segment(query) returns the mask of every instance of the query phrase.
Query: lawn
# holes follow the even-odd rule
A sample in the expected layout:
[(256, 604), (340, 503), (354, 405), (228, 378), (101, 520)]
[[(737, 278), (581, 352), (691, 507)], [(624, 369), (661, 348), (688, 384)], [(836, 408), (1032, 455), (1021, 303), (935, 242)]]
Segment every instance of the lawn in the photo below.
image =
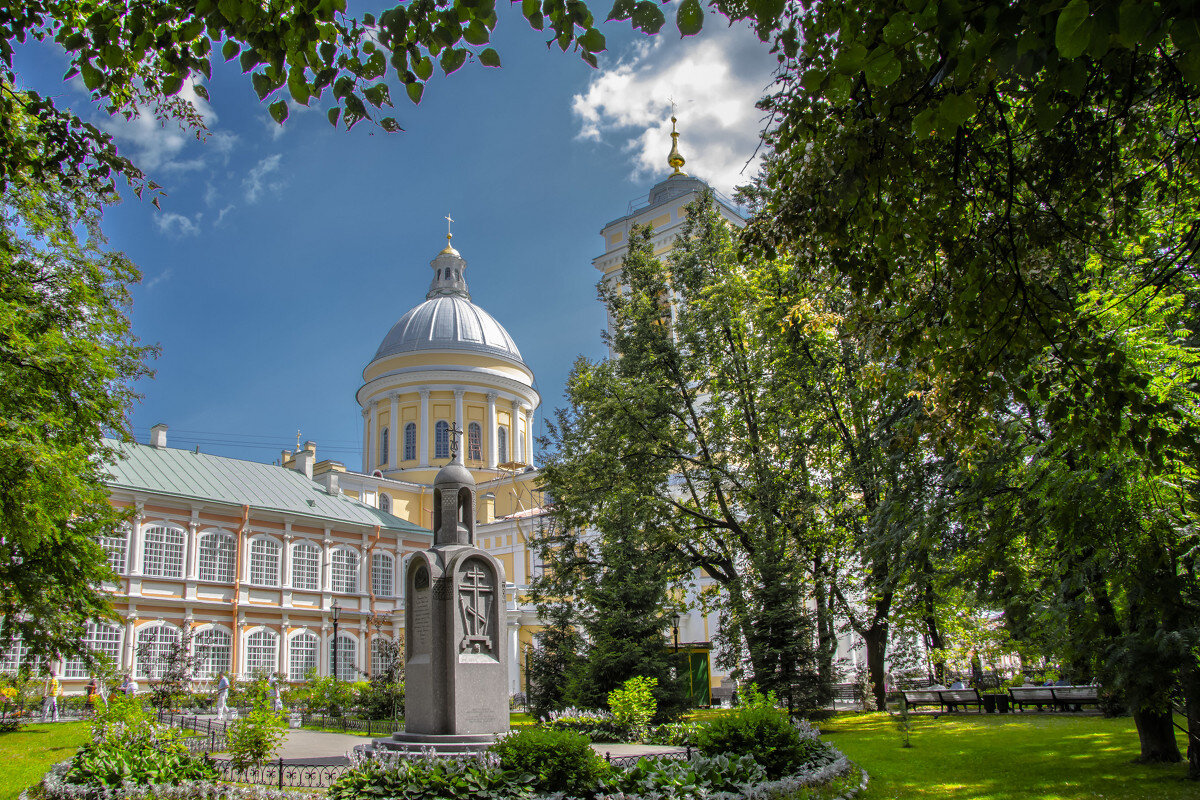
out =
[[(861, 800), (891, 800), (895, 798), (984, 798), (988, 800), (1079, 800), (1102, 797), (1106, 800), (1194, 800), (1200, 796), (1200, 784), (1184, 779), (1186, 765), (1143, 765), (1132, 763), (1138, 752), (1138, 740), (1131, 718), (1106, 719), (1091, 715), (1029, 714), (1015, 715), (916, 715), (910, 748), (903, 748), (894, 721), (885, 714), (842, 714), (818, 724), (826, 738), (867, 771), (871, 781)], [(1180, 748), (1183, 753), (1186, 745), (1180, 735)]]
[(26, 726), (15, 732), (0, 733), (0, 763), (8, 765), (0, 775), (0, 800), (15, 800), (23, 790), (38, 782), (50, 766), (73, 755), (77, 748), (90, 738), (90, 724), (82, 722)]

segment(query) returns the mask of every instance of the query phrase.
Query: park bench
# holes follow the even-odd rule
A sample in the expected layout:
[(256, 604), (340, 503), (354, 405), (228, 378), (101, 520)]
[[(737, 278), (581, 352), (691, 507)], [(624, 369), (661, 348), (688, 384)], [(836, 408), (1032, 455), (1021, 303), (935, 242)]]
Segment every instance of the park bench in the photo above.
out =
[(1026, 705), (1035, 705), (1040, 711), (1044, 705), (1066, 711), (1067, 706), (1099, 705), (1099, 686), (1091, 686), (1037, 686), (1009, 687), (1009, 693), (1015, 707), (1023, 711)]
[(941, 711), (960, 706), (975, 706), (982, 711), (982, 699), (976, 689), (908, 689), (902, 690), (905, 704), (912, 709), (924, 705), (938, 705)]

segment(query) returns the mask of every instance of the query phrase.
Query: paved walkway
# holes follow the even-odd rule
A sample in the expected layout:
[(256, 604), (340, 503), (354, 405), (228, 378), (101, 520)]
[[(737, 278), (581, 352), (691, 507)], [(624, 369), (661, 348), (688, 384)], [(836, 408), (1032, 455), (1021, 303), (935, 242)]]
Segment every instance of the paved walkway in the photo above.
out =
[[(286, 763), (325, 764), (348, 764), (347, 753), (355, 746), (370, 743), (371, 737), (298, 729), (287, 731), (287, 736), (278, 756)], [(602, 743), (591, 746), (601, 756), (609, 755), (613, 758), (681, 752), (684, 748), (668, 746), (636, 744)], [(227, 753), (214, 753), (218, 758), (227, 757)]]

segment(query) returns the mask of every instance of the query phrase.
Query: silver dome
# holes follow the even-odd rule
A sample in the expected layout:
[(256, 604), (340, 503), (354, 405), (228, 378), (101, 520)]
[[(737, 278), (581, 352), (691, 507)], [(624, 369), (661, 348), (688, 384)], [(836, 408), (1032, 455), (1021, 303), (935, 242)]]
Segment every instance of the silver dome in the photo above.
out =
[(401, 353), (425, 350), (455, 350), (503, 357), (524, 364), (517, 346), (504, 327), (489, 314), (461, 294), (440, 294), (426, 300), (403, 315), (384, 338), (375, 355), (376, 359)]

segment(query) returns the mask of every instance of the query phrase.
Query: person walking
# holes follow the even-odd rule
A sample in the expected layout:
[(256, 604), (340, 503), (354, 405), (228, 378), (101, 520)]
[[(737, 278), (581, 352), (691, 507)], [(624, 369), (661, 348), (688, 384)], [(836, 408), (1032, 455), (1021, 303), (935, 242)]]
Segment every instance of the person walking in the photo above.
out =
[(230, 685), (230, 683), (224, 671), (220, 671), (216, 688), (216, 712), (218, 720), (223, 720), (229, 713), (229, 709), (227, 703)]
[(272, 700), (272, 707), (275, 712), (283, 712), (284, 708), (281, 693), (281, 687), (279, 682), (273, 674), (270, 679), (270, 683)]
[(127, 673), (121, 686), (120, 689), (127, 697), (135, 697), (138, 690), (138, 683), (132, 678), (131, 674)]
[(51, 669), (44, 685), (43, 692), (43, 705), (41, 717), (41, 722), (46, 722), (48, 715), (52, 717), (52, 721), (57, 722), (59, 719), (58, 698), (61, 693), (61, 686), (56, 676), (55, 670)]
[(99, 694), (99, 685), (96, 678), (94, 676), (86, 687), (85, 712), (90, 713), (94, 710), (95, 702)]

